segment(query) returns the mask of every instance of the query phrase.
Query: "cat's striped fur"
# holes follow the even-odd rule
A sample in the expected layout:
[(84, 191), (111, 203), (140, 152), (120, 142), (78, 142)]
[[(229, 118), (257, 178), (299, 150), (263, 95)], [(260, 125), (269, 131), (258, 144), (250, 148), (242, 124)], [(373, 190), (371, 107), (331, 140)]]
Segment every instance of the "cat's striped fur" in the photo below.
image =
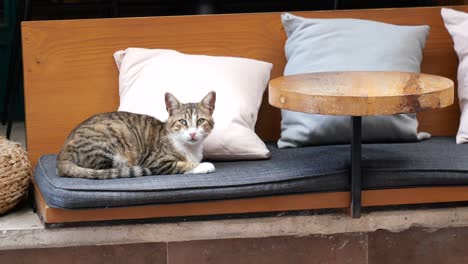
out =
[(125, 112), (114, 112), (95, 115), (78, 125), (70, 134), (66, 140), (57, 160), (57, 172), (59, 176), (95, 179), (108, 179), (151, 175), (189, 173), (206, 173), (215, 171), (213, 164), (205, 162), (201, 164), (202, 154), (202, 142), (213, 129), (214, 123), (212, 116), (216, 97), (214, 92), (210, 92), (201, 102), (182, 104), (172, 95), (167, 92), (165, 99), (169, 117), (165, 123), (149, 116)]

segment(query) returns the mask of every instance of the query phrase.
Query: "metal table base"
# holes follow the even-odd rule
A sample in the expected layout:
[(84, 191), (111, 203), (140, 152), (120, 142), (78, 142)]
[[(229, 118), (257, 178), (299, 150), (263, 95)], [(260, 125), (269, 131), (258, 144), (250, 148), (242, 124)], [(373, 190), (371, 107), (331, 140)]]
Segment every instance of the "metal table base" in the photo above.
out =
[(351, 201), (350, 212), (352, 218), (359, 218), (361, 214), (361, 164), (361, 152), (362, 144), (361, 140), (362, 132), (362, 116), (352, 116), (351, 120), (352, 124), (351, 150)]

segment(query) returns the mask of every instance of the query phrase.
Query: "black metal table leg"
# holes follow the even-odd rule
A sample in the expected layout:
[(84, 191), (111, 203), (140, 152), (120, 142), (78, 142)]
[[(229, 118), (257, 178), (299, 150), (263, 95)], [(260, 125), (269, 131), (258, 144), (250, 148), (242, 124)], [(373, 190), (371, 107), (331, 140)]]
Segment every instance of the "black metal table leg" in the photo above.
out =
[(339, 0), (334, 0), (333, 5), (333, 9), (336, 10), (339, 8)]
[(7, 78), (5, 95), (3, 103), (3, 110), (1, 123), (4, 125), (6, 124), (9, 116), (13, 113), (9, 112), (9, 105), (12, 104), (11, 100), (12, 92), (15, 88), (15, 84), (18, 73), (17, 70), (20, 66), (19, 67), (20, 60), (19, 55), (20, 57), (19, 45), (18, 43), (20, 38), (20, 34), (19, 29), (17, 29), (15, 24), (13, 36), (10, 46), (10, 59)]
[(216, 10), (215, 6), (215, 2), (217, 1), (209, 0), (199, 0), (197, 1), (196, 12), (198, 14), (214, 14)]
[(13, 121), (15, 106), (16, 108), (15, 100), (19, 100), (19, 94), (21, 87), (20, 87), (23, 74), (22, 73), (22, 59), (21, 36), (21, 29), (20, 27), (21, 21), (25, 21), (30, 20), (31, 14), (31, 0), (23, 0), (17, 2), (17, 12), (14, 36), (11, 45), (12, 51), (11, 58), (12, 62), (10, 65), (7, 91), (5, 96), (4, 109), (2, 120), (2, 125), (6, 120), (7, 126), (6, 138), (10, 139)]
[(112, 17), (119, 17), (120, 15), (120, 0), (112, 0)]
[(18, 74), (17, 70), (19, 66), (21, 60), (18, 56), (20, 55), (20, 45), (18, 44), (21, 37), (20, 28), (20, 22), (22, 18), (22, 11), (21, 0), (15, 3), (16, 7), (14, 16), (15, 18), (13, 28), (13, 34), (12, 38), (10, 42), (10, 54), (8, 71), (5, 94), (3, 105), (3, 110), (1, 124), (5, 125), (11, 113), (9, 113), (9, 104), (11, 104), (11, 97), (13, 89), (16, 88), (15, 83)]
[(352, 128), (351, 151), (351, 218), (359, 218), (361, 215), (361, 149), (362, 145), (361, 141), (362, 117), (358, 116), (353, 116), (351, 121), (352, 123)]

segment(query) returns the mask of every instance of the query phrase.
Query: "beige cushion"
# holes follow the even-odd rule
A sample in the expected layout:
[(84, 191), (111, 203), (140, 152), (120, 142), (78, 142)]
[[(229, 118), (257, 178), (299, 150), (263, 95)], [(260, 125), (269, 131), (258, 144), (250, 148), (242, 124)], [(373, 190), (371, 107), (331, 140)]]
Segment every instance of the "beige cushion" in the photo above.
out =
[(461, 111), (460, 125), (456, 137), (456, 142), (459, 144), (468, 142), (468, 14), (466, 13), (446, 8), (442, 8), (442, 15), (446, 27), (453, 39), (454, 43), (454, 47), (459, 59), (458, 74), (458, 94)]
[(270, 154), (263, 141), (255, 134), (254, 129), (263, 94), (269, 80), (272, 67), (271, 63), (242, 58), (183, 54), (173, 50), (129, 48), (115, 52), (114, 57), (120, 72), (119, 79), (120, 106), (118, 110), (150, 115), (162, 121), (167, 120), (168, 114), (165, 107), (164, 98), (165, 92), (169, 92), (176, 96), (180, 102), (198, 102), (211, 90), (216, 91), (217, 97), (214, 114), (215, 125), (214, 129), (204, 142), (204, 157), (217, 160), (260, 159), (268, 158)]

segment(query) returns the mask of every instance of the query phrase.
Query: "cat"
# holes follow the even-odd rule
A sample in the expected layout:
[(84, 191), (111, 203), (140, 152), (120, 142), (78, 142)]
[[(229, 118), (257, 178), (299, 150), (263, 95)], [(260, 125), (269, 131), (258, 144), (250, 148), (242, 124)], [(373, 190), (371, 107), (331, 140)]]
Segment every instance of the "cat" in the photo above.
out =
[(169, 117), (166, 123), (150, 116), (126, 112), (114, 112), (99, 114), (91, 117), (80, 124), (72, 131), (66, 140), (57, 158), (57, 176), (93, 179), (112, 179), (153, 175), (170, 174), (209, 173), (216, 171), (214, 165), (208, 162), (201, 163), (202, 157), (202, 143), (214, 127), (214, 121), (212, 115), (215, 107), (216, 93), (211, 91), (198, 103), (190, 103), (182, 104), (170, 93), (165, 93), (165, 102)]

